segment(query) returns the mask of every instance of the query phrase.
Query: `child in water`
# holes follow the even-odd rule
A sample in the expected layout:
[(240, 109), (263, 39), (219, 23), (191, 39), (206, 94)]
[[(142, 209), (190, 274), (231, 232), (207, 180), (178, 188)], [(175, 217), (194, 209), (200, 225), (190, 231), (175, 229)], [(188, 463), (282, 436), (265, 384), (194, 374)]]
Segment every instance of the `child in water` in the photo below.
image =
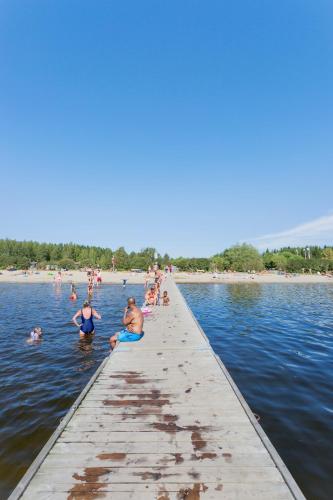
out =
[(168, 306), (170, 302), (170, 297), (169, 299), (168, 293), (169, 292), (165, 291), (163, 293), (163, 306)]
[(30, 336), (29, 340), (28, 338), (28, 343), (32, 343), (32, 342), (41, 340), (42, 338), (42, 328), (40, 327), (36, 327), (31, 331)]
[(75, 285), (72, 281), (71, 286), (71, 291), (70, 300), (77, 300), (78, 297)]

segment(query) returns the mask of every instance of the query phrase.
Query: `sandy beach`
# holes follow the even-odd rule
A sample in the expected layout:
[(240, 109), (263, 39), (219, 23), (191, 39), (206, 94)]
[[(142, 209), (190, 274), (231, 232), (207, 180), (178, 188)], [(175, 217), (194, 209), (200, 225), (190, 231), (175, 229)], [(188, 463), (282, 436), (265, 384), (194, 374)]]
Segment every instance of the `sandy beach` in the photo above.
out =
[[(310, 275), (306, 274), (288, 275), (269, 272), (253, 274), (234, 272), (216, 274), (210, 273), (195, 273), (180, 272), (171, 274), (177, 283), (209, 284), (228, 283), (303, 283), (333, 283), (333, 278), (328, 276), (314, 274)], [(3, 270), (0, 275), (0, 283), (54, 283), (55, 272), (45, 271), (41, 271), (25, 274), (21, 271), (11, 271)], [(103, 271), (102, 276), (103, 283), (108, 284), (123, 284), (123, 279), (127, 279), (127, 284), (144, 284), (145, 277), (145, 273)], [(68, 284), (72, 281), (75, 283), (87, 283), (87, 276), (85, 272), (81, 271), (68, 271), (62, 273), (62, 283)], [(150, 280), (153, 281), (153, 273)]]

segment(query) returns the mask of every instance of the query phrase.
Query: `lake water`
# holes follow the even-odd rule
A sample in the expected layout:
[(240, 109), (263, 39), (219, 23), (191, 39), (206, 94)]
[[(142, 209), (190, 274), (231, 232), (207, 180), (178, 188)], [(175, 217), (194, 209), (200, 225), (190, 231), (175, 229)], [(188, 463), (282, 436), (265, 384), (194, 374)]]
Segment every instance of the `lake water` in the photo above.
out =
[[(181, 290), (217, 352), (231, 373), (253, 411), (261, 416), (260, 422), (308, 498), (319, 500), (331, 498), (333, 489), (332, 465), (333, 461), (333, 372), (333, 288), (329, 285), (250, 285), (181, 285)], [(8, 495), (103, 359), (109, 353), (108, 340), (111, 334), (119, 328), (123, 308), (128, 295), (134, 295), (141, 304), (143, 293), (143, 286), (103, 286), (95, 292), (94, 305), (104, 318), (96, 325), (96, 336), (92, 344), (80, 343), (77, 331), (70, 321), (79, 304), (69, 302), (69, 287), (64, 285), (59, 290), (52, 285), (0, 284), (0, 346), (1, 352), (0, 377), (0, 499), (5, 499)], [(41, 324), (45, 333), (45, 340), (38, 345), (27, 345), (26, 340), (32, 327)], [(86, 287), (78, 285), (79, 296), (84, 298)]]
[(329, 285), (305, 285), (277, 284), (259, 285), (253, 283), (226, 285), (181, 285), (180, 289), (210, 340), (212, 346), (230, 372), (252, 410), (261, 417), (260, 422), (307, 498), (315, 500), (329, 499), (333, 498), (333, 287)]
[[(0, 350), (1, 354), (0, 373), (0, 499), (5, 500), (22, 475), (93, 374), (100, 363), (109, 353), (109, 336), (119, 329), (123, 311), (128, 296), (133, 294), (141, 305), (143, 299), (143, 286), (127, 286), (125, 290), (120, 286), (103, 286), (95, 291), (93, 304), (102, 315), (102, 322), (96, 322), (96, 335), (92, 344), (80, 342), (77, 329), (71, 324), (71, 318), (81, 305), (81, 300), (76, 303), (69, 301), (69, 285), (63, 285), (58, 288), (48, 284), (0, 284)], [(38, 345), (28, 345), (26, 341), (32, 328), (38, 325), (42, 326), (46, 338)], [(79, 298), (85, 298), (86, 286), (78, 286)]]

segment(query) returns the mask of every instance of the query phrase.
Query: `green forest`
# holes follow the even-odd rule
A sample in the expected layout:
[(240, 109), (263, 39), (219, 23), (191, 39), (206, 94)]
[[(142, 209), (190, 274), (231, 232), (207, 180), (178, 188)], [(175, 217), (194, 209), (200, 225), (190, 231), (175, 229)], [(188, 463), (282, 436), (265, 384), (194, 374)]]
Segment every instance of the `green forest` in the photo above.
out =
[(276, 270), (293, 273), (326, 272), (333, 272), (333, 247), (310, 246), (305, 248), (299, 247), (288, 247), (277, 250), (261, 253), (254, 247), (246, 243), (233, 246), (209, 258), (191, 258), (185, 257), (171, 258), (168, 254), (160, 255), (155, 249), (150, 247), (137, 252), (127, 252), (124, 247), (113, 250), (101, 247), (80, 245), (72, 243), (64, 244), (42, 243), (30, 241), (20, 241), (5, 239), (0, 239), (0, 269), (28, 269), (33, 262), (40, 269), (52, 268), (77, 269), (92, 267), (108, 270), (112, 268), (112, 258), (114, 257), (116, 270), (140, 269), (145, 270), (156, 261), (162, 266), (171, 263), (181, 271), (251, 271)]

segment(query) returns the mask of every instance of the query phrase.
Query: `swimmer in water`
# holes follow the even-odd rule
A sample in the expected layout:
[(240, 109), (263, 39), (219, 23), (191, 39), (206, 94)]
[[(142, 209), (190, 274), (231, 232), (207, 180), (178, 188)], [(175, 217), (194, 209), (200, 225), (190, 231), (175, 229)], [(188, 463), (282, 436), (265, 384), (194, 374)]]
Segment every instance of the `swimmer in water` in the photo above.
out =
[(42, 340), (42, 328), (40, 327), (35, 327), (32, 331), (31, 330), (30, 337), (27, 342), (29, 343), (33, 343), (33, 342)]
[[(85, 301), (83, 305), (82, 309), (78, 310), (76, 314), (73, 316), (72, 320), (77, 327), (80, 328), (80, 337), (83, 338), (88, 335), (94, 335), (94, 325), (93, 318), (100, 320), (101, 318), (100, 314), (92, 307), (88, 301)], [(77, 318), (81, 315), (81, 324), (77, 323)]]
[(71, 286), (71, 291), (70, 300), (77, 300), (78, 297), (75, 285), (72, 281)]
[(128, 280), (126, 279), (121, 280), (123, 281), (123, 288), (125, 288)]
[(55, 284), (60, 285), (61, 285), (62, 281), (62, 275), (61, 271), (58, 271), (56, 277), (55, 275), (54, 280)]

